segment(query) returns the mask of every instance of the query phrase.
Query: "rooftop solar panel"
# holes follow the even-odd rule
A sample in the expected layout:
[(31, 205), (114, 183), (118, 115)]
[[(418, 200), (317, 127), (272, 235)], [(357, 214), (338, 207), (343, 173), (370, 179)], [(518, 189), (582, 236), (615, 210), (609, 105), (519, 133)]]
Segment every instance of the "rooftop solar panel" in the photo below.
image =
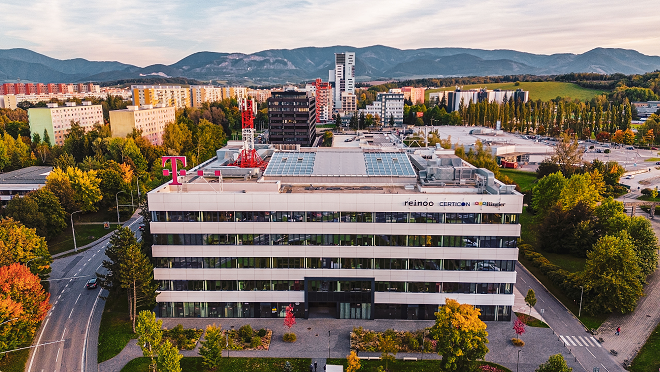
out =
[(271, 176), (288, 176), (311, 175), (313, 169), (316, 153), (289, 152), (275, 152), (269, 162), (264, 174)]
[(415, 173), (409, 160), (406, 154), (391, 152), (366, 152), (364, 155), (367, 175), (374, 176), (415, 176)]

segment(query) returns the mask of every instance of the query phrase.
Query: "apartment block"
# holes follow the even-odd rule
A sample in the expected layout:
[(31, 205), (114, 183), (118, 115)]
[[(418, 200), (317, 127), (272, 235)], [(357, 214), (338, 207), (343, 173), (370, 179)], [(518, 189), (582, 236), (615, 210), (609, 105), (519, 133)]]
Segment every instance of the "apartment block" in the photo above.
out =
[(332, 120), (332, 112), (333, 108), (332, 97), (332, 88), (330, 84), (319, 79), (317, 79), (312, 83), (306, 84), (305, 90), (313, 95), (316, 100), (316, 123), (326, 123)]
[(352, 94), (355, 94), (355, 52), (346, 52), (344, 53), (335, 53), (335, 69), (329, 71), (329, 81), (333, 89), (333, 98), (335, 105), (335, 109), (345, 111), (349, 111), (341, 106), (343, 104), (342, 95), (344, 92)]
[(154, 106), (161, 104), (174, 107), (178, 109), (192, 106), (190, 100), (190, 89), (179, 86), (166, 86), (144, 85), (135, 85), (131, 87), (133, 95), (133, 106), (153, 105)]
[(110, 111), (110, 121), (112, 137), (124, 137), (133, 132), (133, 129), (142, 130), (142, 136), (147, 139), (154, 145), (162, 145), (162, 136), (165, 125), (175, 121), (175, 108), (170, 106), (166, 106), (162, 103), (155, 107), (150, 105), (140, 106), (128, 106), (127, 109)]
[(390, 125), (391, 120), (393, 117), (395, 126), (403, 126), (404, 98), (404, 94), (398, 89), (390, 89), (389, 93), (379, 93), (375, 101), (371, 105), (367, 105), (365, 109), (360, 111), (366, 114), (370, 114), (375, 117), (377, 116), (382, 126)]
[(66, 106), (59, 108), (57, 103), (48, 103), (46, 108), (29, 108), (28, 115), (31, 133), (37, 133), (43, 137), (44, 130), (48, 132), (52, 144), (63, 145), (64, 139), (71, 127), (72, 122), (77, 122), (86, 131), (93, 129), (94, 125), (104, 123), (103, 113), (101, 105), (93, 105), (88, 101), (83, 101), (82, 105), (78, 106), (75, 102), (66, 102)]
[(426, 88), (420, 87), (422, 88), (410, 87), (404, 87), (400, 89), (404, 96), (404, 100), (410, 100), (414, 105), (423, 104), (425, 99), (425, 92)]

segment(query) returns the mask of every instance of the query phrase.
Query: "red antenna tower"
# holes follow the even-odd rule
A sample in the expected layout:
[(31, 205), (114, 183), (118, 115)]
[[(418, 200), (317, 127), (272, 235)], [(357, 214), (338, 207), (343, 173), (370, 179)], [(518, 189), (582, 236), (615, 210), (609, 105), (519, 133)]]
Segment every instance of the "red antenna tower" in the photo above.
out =
[(231, 165), (243, 168), (254, 168), (258, 167), (264, 169), (267, 164), (257, 153), (254, 144), (254, 122), (253, 99), (239, 99), (239, 107), (241, 111), (242, 119), (242, 129), (243, 147), (236, 162)]

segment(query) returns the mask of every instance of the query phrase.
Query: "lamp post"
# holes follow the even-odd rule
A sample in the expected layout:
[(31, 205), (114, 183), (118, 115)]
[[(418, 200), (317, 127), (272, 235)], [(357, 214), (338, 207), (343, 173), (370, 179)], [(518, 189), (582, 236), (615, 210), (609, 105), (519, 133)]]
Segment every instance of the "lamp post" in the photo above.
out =
[(583, 296), (583, 286), (580, 286), (581, 290), (580, 302), (579, 309), (578, 317), (580, 317), (581, 313), (581, 309)]
[(330, 357), (330, 329), (328, 332), (328, 360)]
[(73, 237), (74, 247), (74, 252), (77, 252), (77, 246), (75, 232), (73, 219), (73, 215), (76, 213), (83, 212), (79, 210), (71, 213), (70, 218), (71, 225)]
[(516, 372), (518, 372), (519, 362), (520, 356), (520, 352), (523, 351), (519, 349), (518, 352), (517, 364), (516, 368)]
[(118, 224), (121, 224), (120, 221), (119, 204), (118, 203), (118, 194), (123, 192), (125, 191), (118, 191), (120, 192), (116, 193), (116, 198), (117, 214), (117, 218)]

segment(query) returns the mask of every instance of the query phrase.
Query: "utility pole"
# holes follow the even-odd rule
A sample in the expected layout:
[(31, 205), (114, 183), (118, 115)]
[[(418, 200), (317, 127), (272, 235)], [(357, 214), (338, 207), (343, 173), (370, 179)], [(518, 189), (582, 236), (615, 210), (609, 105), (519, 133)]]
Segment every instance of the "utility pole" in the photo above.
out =
[(81, 212), (83, 212), (79, 210), (71, 213), (70, 218), (71, 225), (73, 237), (74, 247), (74, 252), (77, 252), (77, 246), (75, 232), (73, 218), (73, 214)]
[(583, 286), (580, 286), (581, 290), (580, 302), (579, 309), (578, 317), (582, 316), (581, 315), (581, 311), (583, 295)]

